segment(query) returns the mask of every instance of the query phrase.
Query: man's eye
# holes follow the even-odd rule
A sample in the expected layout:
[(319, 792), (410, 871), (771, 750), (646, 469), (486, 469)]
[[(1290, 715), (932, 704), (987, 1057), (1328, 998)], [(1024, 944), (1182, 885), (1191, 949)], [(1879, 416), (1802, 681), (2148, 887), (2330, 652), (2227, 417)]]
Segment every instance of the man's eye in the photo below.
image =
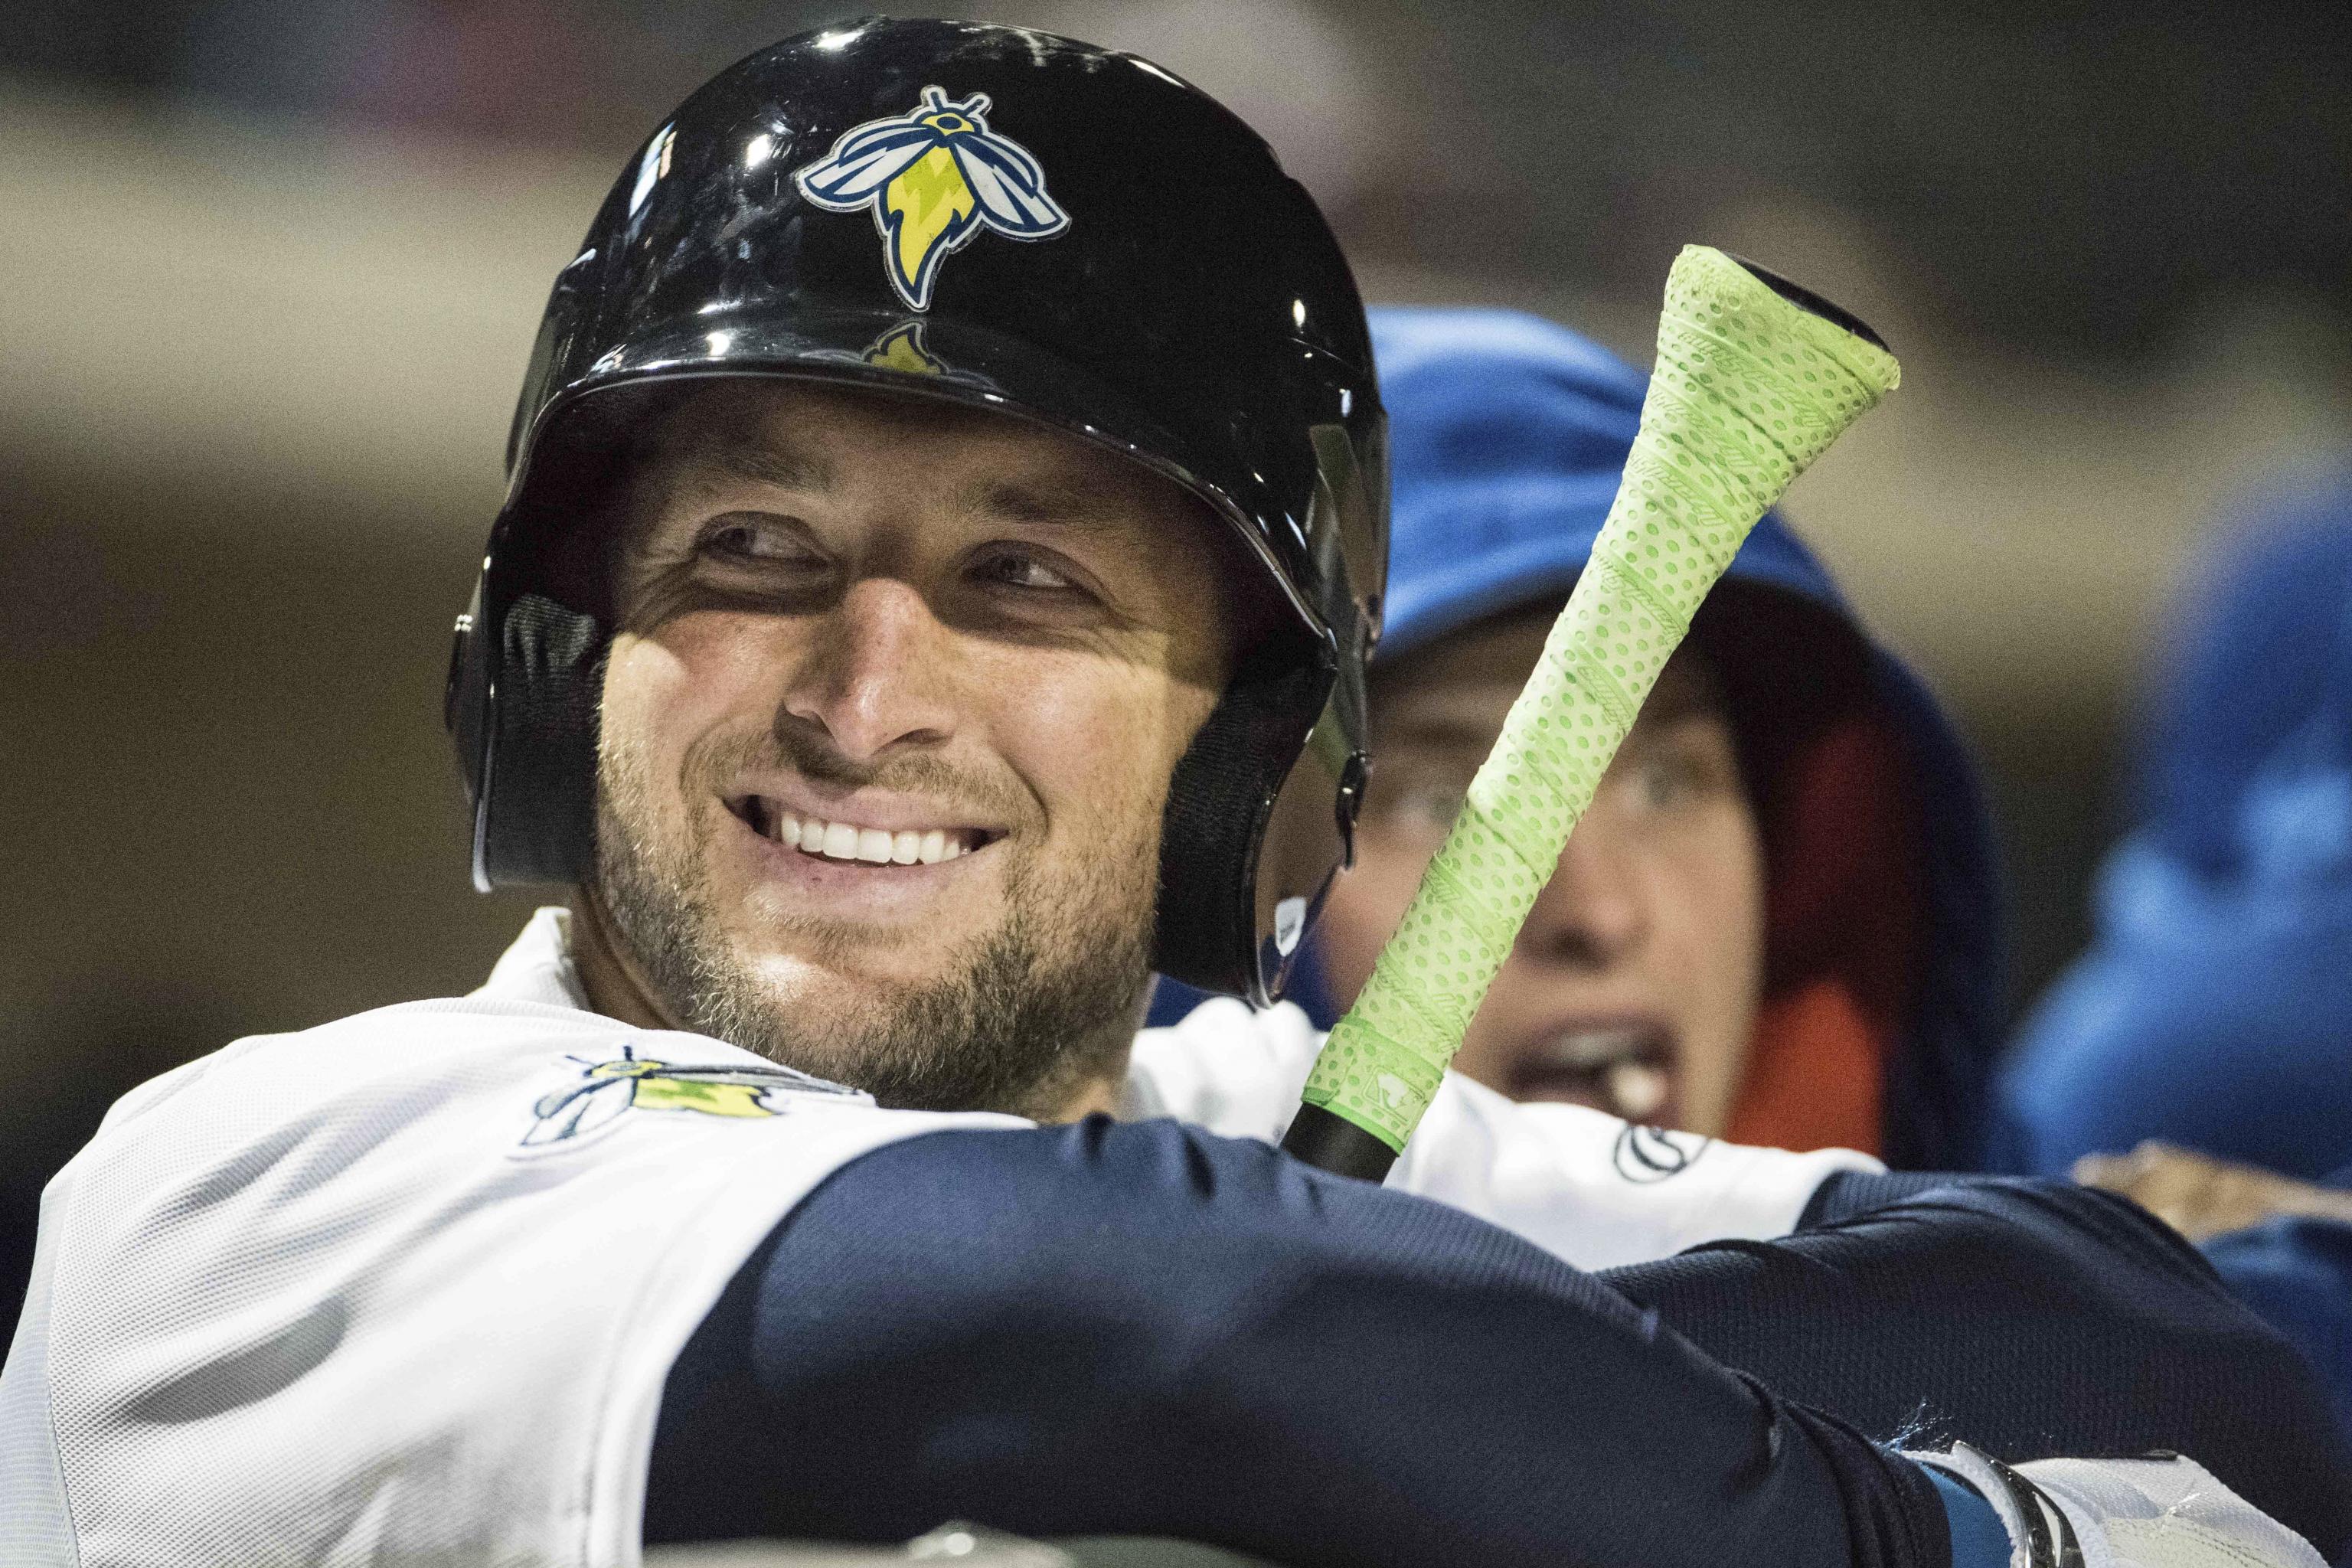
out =
[(1078, 585), (1072, 576), (1036, 555), (1022, 552), (1000, 552), (984, 558), (978, 572), (984, 580), (1013, 588), (1050, 592), (1077, 590)]
[(807, 546), (790, 530), (774, 521), (751, 517), (736, 517), (719, 520), (703, 531), (698, 546), (703, 553), (729, 561), (766, 563), (800, 561), (808, 555)]
[(1697, 781), (1693, 769), (1682, 759), (1668, 756), (1648, 758), (1642, 761), (1635, 771), (1633, 782), (1638, 797), (1643, 805), (1652, 809), (1668, 809), (1681, 803), (1696, 792)]
[(1670, 744), (1638, 757), (1629, 757), (1624, 783), (1634, 803), (1647, 812), (1673, 812), (1712, 800), (1737, 787), (1734, 765), (1726, 758), (1718, 758), (1703, 746)]
[(1426, 780), (1403, 789), (1395, 802), (1394, 814), (1399, 817), (1440, 829), (1451, 829), (1466, 803), (1466, 787), (1435, 780)]
[(1465, 806), (1471, 771), (1467, 763), (1461, 767), (1429, 765), (1401, 758), (1376, 772), (1365, 808), (1366, 816), (1379, 826), (1403, 832), (1422, 833), (1449, 829)]

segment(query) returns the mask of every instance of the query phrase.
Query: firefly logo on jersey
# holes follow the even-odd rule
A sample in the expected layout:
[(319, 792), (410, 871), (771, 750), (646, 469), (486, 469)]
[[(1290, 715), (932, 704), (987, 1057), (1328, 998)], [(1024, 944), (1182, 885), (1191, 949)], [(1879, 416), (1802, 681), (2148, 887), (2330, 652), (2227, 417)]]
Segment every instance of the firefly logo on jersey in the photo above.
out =
[(619, 1058), (594, 1060), (569, 1055), (562, 1059), (572, 1069), (564, 1085), (541, 1096), (533, 1106), (533, 1124), (521, 1142), (526, 1149), (574, 1142), (616, 1124), (628, 1110), (681, 1111), (722, 1118), (770, 1118), (782, 1113), (779, 1093), (856, 1094), (855, 1090), (782, 1067), (673, 1063), (635, 1057), (633, 1047), (625, 1047)]
[(811, 204), (838, 213), (869, 210), (884, 243), (886, 274), (898, 296), (912, 310), (927, 310), (939, 271), (947, 257), (969, 243), (985, 227), (1013, 239), (1037, 240), (1059, 235), (1071, 220), (1046, 192), (1043, 170), (1025, 148), (989, 128), (983, 117), (992, 100), (983, 93), (951, 101), (940, 87), (924, 87), (919, 106), (902, 116), (869, 121), (845, 132), (828, 154), (794, 173), (795, 185)]

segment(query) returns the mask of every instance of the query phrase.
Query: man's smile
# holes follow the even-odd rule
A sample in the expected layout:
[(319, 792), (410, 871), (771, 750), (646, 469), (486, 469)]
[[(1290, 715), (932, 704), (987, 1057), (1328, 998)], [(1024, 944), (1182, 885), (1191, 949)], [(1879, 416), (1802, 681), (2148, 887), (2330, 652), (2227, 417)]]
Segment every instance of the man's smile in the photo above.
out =
[(967, 827), (889, 826), (896, 815), (861, 808), (850, 803), (831, 818), (808, 816), (782, 805), (772, 795), (721, 796), (731, 827), (714, 847), (760, 907), (755, 922), (790, 917), (851, 921), (886, 948), (968, 938), (975, 917), (1001, 918), (998, 899), (979, 890), (995, 882), (996, 844), (1005, 836)]
[(977, 851), (1003, 835), (987, 828), (959, 826), (903, 825), (903, 813), (876, 811), (872, 816), (901, 819), (890, 826), (799, 812), (772, 797), (751, 794), (729, 799), (729, 811), (763, 838), (814, 858), (876, 866), (934, 865)]

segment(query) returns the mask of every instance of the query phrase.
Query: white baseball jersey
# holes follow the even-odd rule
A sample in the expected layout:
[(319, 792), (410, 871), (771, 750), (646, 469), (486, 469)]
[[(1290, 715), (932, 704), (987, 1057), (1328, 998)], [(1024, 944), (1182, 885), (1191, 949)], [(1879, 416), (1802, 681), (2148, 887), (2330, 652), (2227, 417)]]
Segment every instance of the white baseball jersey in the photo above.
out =
[[(13, 1567), (444, 1562), (611, 1568), (637, 1563), (643, 1495), (661, 1391), (677, 1353), (758, 1241), (825, 1176), (866, 1151), (931, 1130), (1027, 1126), (1015, 1117), (897, 1111), (709, 1037), (635, 1028), (589, 1011), (567, 952), (563, 911), (542, 910), (478, 993), (375, 1011), (294, 1035), (246, 1038), (128, 1094), (45, 1193), (34, 1278), (0, 1385), (0, 1562)], [(1660, 1256), (1703, 1239), (1783, 1233), (1828, 1171), (1876, 1166), (1858, 1153), (1783, 1154), (1636, 1130), (1590, 1110), (1516, 1105), (1475, 1085), (1449, 1082), (1391, 1182), (1498, 1222), (1586, 1268)], [(1122, 1113), (1176, 1116), (1232, 1135), (1274, 1138), (1286, 1121), (1318, 1041), (1302, 1014), (1219, 1003), (1139, 1040)]]

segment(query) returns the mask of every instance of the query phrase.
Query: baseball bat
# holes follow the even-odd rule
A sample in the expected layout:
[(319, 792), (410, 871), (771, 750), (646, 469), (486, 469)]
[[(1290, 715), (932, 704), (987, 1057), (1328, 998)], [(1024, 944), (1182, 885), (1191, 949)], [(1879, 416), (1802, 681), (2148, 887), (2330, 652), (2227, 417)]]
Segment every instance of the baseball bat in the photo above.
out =
[(1318, 1167), (1376, 1181), (1384, 1176), (1430, 1104), (1486, 993), (1663, 667), (1755, 522), (1839, 435), (1899, 383), (1898, 363), (1867, 325), (1806, 289), (1707, 247), (1683, 249), (1668, 277), (1654, 371), (1623, 477), (1589, 560), (1454, 825), (1355, 1004), (1334, 1027), (1317, 1058), (1283, 1148)]

